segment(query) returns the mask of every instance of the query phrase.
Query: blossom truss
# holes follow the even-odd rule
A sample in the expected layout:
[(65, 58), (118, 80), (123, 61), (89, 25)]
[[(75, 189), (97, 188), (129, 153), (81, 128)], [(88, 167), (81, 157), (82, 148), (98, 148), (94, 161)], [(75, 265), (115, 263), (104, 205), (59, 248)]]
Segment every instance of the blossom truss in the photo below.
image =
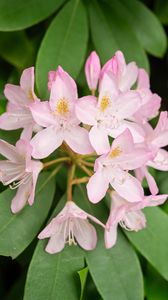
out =
[[(35, 198), (35, 188), (39, 173), (44, 169), (52, 169), (51, 178), (57, 171), (56, 167), (53, 171), (53, 166), (62, 163), (67, 167), (68, 174), (67, 178), (67, 202), (62, 210), (42, 231), (39, 235), (39, 239), (50, 238), (45, 251), (52, 253), (60, 252), (66, 244), (77, 244), (86, 250), (91, 250), (96, 247), (97, 239), (96, 231), (91, 222), (99, 224), (105, 231), (105, 246), (109, 248), (115, 245), (117, 237), (117, 228), (119, 223), (124, 229), (138, 231), (146, 226), (145, 216), (142, 211), (143, 207), (161, 205), (166, 199), (168, 195), (158, 195), (159, 191), (156, 181), (149, 171), (148, 166), (163, 171), (168, 171), (168, 152), (164, 149), (168, 144), (168, 119), (167, 112), (161, 112), (156, 127), (152, 127), (149, 121), (153, 118), (158, 116), (161, 104), (161, 98), (150, 90), (149, 77), (145, 70), (138, 67), (135, 62), (126, 63), (124, 56), (121, 51), (117, 51), (114, 56), (101, 67), (100, 59), (94, 50), (87, 59), (85, 69), (86, 80), (91, 94), (78, 98), (77, 86), (74, 80), (62, 67), (58, 66), (57, 70), (51, 70), (48, 75), (48, 82), (49, 100), (41, 101), (34, 93), (34, 67), (24, 70), (21, 76), (20, 85), (6, 84), (4, 93), (8, 101), (7, 106), (7, 111), (0, 116), (0, 129), (9, 130), (23, 128), (20, 138), (14, 146), (0, 139), (0, 153), (5, 159), (0, 160), (0, 181), (5, 185), (9, 185), (11, 189), (17, 188), (16, 196), (12, 199), (11, 208), (12, 212), (16, 213), (22, 210), (26, 203), (32, 205)], [(111, 209), (105, 225), (94, 216), (89, 214), (80, 208), (73, 202), (72, 187), (78, 184), (86, 184), (88, 199), (93, 203), (100, 202), (108, 192), (111, 197)], [(146, 177), (151, 195), (146, 196), (142, 185), (143, 177)], [(79, 167), (83, 173), (76, 172)], [(57, 169), (61, 171), (61, 164)], [(50, 156), (50, 160), (45, 161)]]

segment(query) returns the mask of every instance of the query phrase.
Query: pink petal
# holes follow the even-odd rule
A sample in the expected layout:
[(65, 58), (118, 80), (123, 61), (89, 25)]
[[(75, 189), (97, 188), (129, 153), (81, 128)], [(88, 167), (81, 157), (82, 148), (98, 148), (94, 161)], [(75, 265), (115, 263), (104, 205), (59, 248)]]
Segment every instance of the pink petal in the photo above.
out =
[(119, 124), (119, 127), (115, 129), (111, 129), (110, 132), (110, 136), (114, 137), (115, 138), (122, 133), (125, 129), (129, 129), (133, 137), (134, 143), (139, 143), (143, 142), (145, 137), (145, 133), (142, 127), (139, 125), (133, 122), (130, 122), (125, 120), (123, 121), (122, 122), (120, 126)]
[[(54, 218), (53, 218), (47, 226), (42, 230), (38, 236), (39, 239), (42, 239), (47, 238), (55, 234), (58, 230), (58, 228), (63, 228), (61, 226), (62, 223), (57, 222), (57, 217), (56, 217)], [(60, 227), (59, 226), (60, 224)]]
[(108, 249), (112, 247), (116, 244), (117, 238), (117, 230), (118, 224), (116, 224), (118, 223), (114, 224), (109, 228), (105, 230), (105, 237), (104, 235), (105, 241), (105, 247)]
[(149, 161), (147, 164), (147, 165), (152, 167), (158, 170), (164, 171), (168, 171), (168, 151), (167, 151), (163, 149), (159, 149), (155, 158), (153, 161)]
[(5, 87), (4, 93), (6, 98), (13, 104), (19, 106), (24, 106), (29, 103), (29, 100), (27, 96), (23, 90), (22, 90), (20, 86), (18, 86), (11, 84), (6, 84)]
[[(118, 193), (120, 195), (125, 199), (130, 202), (136, 202), (141, 201), (144, 197), (144, 192), (142, 187), (139, 181), (134, 177), (128, 173), (120, 170), (121, 169), (116, 169), (115, 172), (115, 176), (110, 182), (111, 185)], [(114, 174), (111, 173), (111, 175), (113, 175), (114, 177)], [(110, 173), (109, 175), (109, 179), (110, 179)]]
[(29, 100), (35, 100), (37, 98), (34, 93), (34, 67), (30, 67), (30, 68), (25, 69), (22, 74), (20, 81), (20, 85), (23, 91), (25, 91), (26, 94)]
[(158, 194), (159, 190), (156, 182), (153, 176), (151, 175), (146, 167), (144, 167), (144, 173), (148, 183), (150, 191), (152, 194), (153, 195), (154, 195)]
[(57, 131), (56, 129), (52, 127), (47, 127), (49, 128), (44, 129), (36, 134), (31, 141), (31, 145), (33, 146), (33, 151), (32, 156), (37, 159), (41, 159), (46, 157), (48, 156), (62, 144), (63, 140), (63, 135), (61, 131)]
[(100, 201), (105, 196), (109, 186), (109, 182), (107, 177), (105, 173), (104, 175), (102, 171), (97, 171), (89, 180), (89, 181), (87, 185), (87, 189), (88, 197), (91, 202), (96, 203)]
[(13, 162), (17, 162), (21, 160), (20, 154), (18, 152), (16, 148), (12, 145), (11, 145), (5, 141), (4, 141), (0, 139), (0, 154), (2, 155)]
[(125, 75), (124, 73), (122, 77), (121, 75), (120, 82), (120, 90), (123, 92), (129, 90), (136, 81), (138, 74), (138, 68), (134, 62), (132, 62), (127, 65)]
[(140, 102), (141, 100), (138, 93), (134, 91), (130, 91), (123, 93), (118, 97), (116, 105), (117, 105), (118, 111), (116, 114), (116, 117), (117, 115), (119, 119), (123, 119), (131, 117), (138, 109), (140, 106)]
[(33, 178), (32, 183), (32, 187), (30, 195), (28, 199), (29, 206), (30, 205), (32, 205), (34, 203), (35, 191), (38, 178), (39, 174), (43, 167), (43, 164), (40, 162), (36, 161), (32, 161), (32, 166), (33, 164), (32, 171), (32, 176), (33, 176), (32, 180)]
[(23, 127), (28, 126), (33, 123), (32, 122), (33, 120), (30, 112), (29, 111), (21, 110), (16, 110), (18, 111), (11, 112), (7, 112), (1, 115), (0, 118), (0, 128), (6, 130), (13, 130), (21, 128), (25, 128)]
[(138, 87), (136, 88), (141, 89), (147, 88), (145, 89), (150, 89), (149, 75), (148, 74), (145, 70), (140, 68), (138, 71)]
[(56, 118), (53, 113), (52, 113), (50, 108), (49, 103), (48, 101), (38, 102), (37, 101), (33, 103), (29, 106), (29, 107), (31, 111), (33, 117), (36, 123), (40, 125), (40, 126), (47, 127), (53, 124), (56, 124)]
[(52, 83), (55, 81), (56, 77), (56, 73), (57, 75), (56, 71), (49, 71), (48, 76), (48, 89), (50, 92), (52, 85)]
[(75, 109), (76, 109), (76, 114), (78, 119), (85, 124), (91, 125), (95, 125), (96, 124), (97, 106), (97, 102), (96, 97), (92, 96), (86, 96), (81, 98), (77, 101)]
[(51, 89), (50, 100), (49, 99), (50, 106), (53, 111), (55, 111), (57, 103), (57, 101), (63, 98), (64, 98), (70, 102), (70, 103), (76, 100), (77, 98), (77, 89), (75, 81), (74, 81), (71, 76), (60, 67), (59, 66), (56, 72), (56, 78), (52, 85)]
[(74, 219), (74, 227), (73, 229), (74, 235), (78, 243), (83, 249), (88, 250), (93, 250), (96, 246), (97, 240), (97, 236), (96, 231), (93, 225), (88, 222), (87, 220), (79, 219)]
[(74, 152), (85, 155), (85, 154), (89, 154), (95, 151), (93, 149), (89, 140), (89, 137), (88, 132), (86, 129), (79, 126), (75, 126), (77, 127), (72, 127), (65, 131), (64, 136), (65, 141)]
[(22, 184), (18, 189), (15, 196), (12, 200), (11, 207), (11, 209), (13, 213), (17, 213), (22, 210), (22, 209), (25, 205), (27, 201), (30, 194), (31, 188), (31, 181), (26, 184)]
[(93, 147), (97, 153), (98, 155), (103, 154), (109, 152), (110, 148), (110, 146), (107, 131), (100, 127), (93, 126), (90, 131), (89, 134), (90, 141)]
[(88, 85), (90, 90), (96, 90), (99, 78), (101, 68), (100, 61), (99, 57), (95, 51), (92, 51), (86, 62), (85, 67), (85, 73)]
[(46, 251), (47, 252), (51, 254), (57, 253), (63, 250), (63, 249), (65, 245), (64, 233), (65, 229), (65, 224), (63, 223), (59, 224), (57, 224), (57, 227), (55, 229), (56, 231), (54, 235), (52, 235), (45, 249)]
[(125, 129), (125, 131), (121, 134), (113, 141), (112, 146), (112, 150), (118, 147), (121, 149), (122, 153), (128, 153), (133, 151), (134, 149), (134, 144), (132, 135), (129, 129)]

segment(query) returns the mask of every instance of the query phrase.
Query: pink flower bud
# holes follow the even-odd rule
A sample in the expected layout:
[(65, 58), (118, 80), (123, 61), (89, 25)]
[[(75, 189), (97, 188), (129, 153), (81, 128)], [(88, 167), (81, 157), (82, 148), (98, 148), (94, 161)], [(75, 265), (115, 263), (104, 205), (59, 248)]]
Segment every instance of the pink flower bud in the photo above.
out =
[(93, 51), (88, 58), (85, 65), (85, 73), (88, 85), (90, 90), (95, 91), (97, 87), (98, 82), (101, 68), (100, 61), (100, 60), (96, 52), (94, 51)]
[(49, 71), (48, 76), (48, 89), (50, 92), (52, 85), (53, 81), (55, 81), (56, 77), (56, 71)]

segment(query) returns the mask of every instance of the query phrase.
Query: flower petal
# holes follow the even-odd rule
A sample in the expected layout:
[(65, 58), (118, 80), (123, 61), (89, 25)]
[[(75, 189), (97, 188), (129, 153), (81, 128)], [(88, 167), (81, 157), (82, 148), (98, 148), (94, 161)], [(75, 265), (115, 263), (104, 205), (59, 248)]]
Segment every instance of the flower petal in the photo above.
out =
[(33, 102), (29, 107), (31, 111), (33, 117), (36, 123), (41, 126), (46, 127), (50, 126), (51, 125), (56, 124), (56, 119), (52, 113), (50, 108), (49, 103), (48, 101), (42, 101), (44, 102), (37, 101), (39, 102), (35, 101), (37, 102)]
[(102, 154), (109, 152), (110, 148), (109, 139), (108, 141), (108, 136), (107, 131), (100, 127), (93, 126), (90, 131), (89, 134), (90, 141), (92, 145), (95, 150), (99, 155)]
[(31, 145), (33, 146), (33, 150), (32, 155), (34, 158), (40, 159), (44, 158), (48, 156), (62, 144), (63, 140), (63, 135), (61, 131), (57, 131), (56, 129), (52, 127), (48, 127), (48, 128), (42, 130), (35, 135), (31, 141)]
[(36, 161), (32, 161), (32, 187), (30, 195), (28, 199), (29, 206), (30, 204), (31, 206), (34, 202), (35, 193), (36, 185), (40, 171), (42, 170), (43, 164), (40, 162)]
[(95, 51), (92, 51), (86, 62), (85, 67), (85, 73), (88, 85), (90, 90), (94, 90), (95, 91), (97, 87), (98, 82), (101, 68), (100, 61), (99, 57)]
[(12, 145), (1, 139), (0, 140), (0, 154), (2, 155), (13, 162), (17, 162), (21, 160), (21, 157), (16, 148)]
[(56, 226), (54, 235), (52, 235), (45, 249), (46, 251), (47, 252), (51, 254), (57, 253), (63, 250), (63, 249), (65, 245), (65, 239), (64, 235), (65, 227), (65, 223), (57, 223)]
[(77, 218), (79, 219), (74, 219), (74, 223), (73, 232), (76, 239), (78, 243), (83, 249), (88, 250), (92, 250), (96, 247), (97, 239), (97, 234), (95, 229), (93, 225), (91, 224), (86, 220), (81, 219)]
[(65, 141), (74, 152), (85, 155), (85, 154), (89, 154), (95, 151), (93, 149), (89, 140), (89, 135), (87, 130), (86, 129), (79, 126), (75, 126), (77, 127), (72, 127), (65, 131), (64, 133), (64, 137)]
[(100, 170), (99, 170), (90, 178), (88, 183), (87, 186), (87, 191), (89, 199), (91, 202), (96, 203), (100, 201), (105, 195), (107, 191), (109, 186), (109, 182), (107, 177), (105, 175), (107, 174), (102, 174), (104, 173)]
[(156, 156), (153, 161), (149, 161), (147, 164), (147, 165), (152, 167), (158, 170), (164, 171), (168, 171), (168, 151), (167, 151), (163, 149), (159, 149)]
[(78, 119), (85, 124), (91, 125), (95, 125), (97, 123), (96, 121), (97, 107), (97, 102), (96, 97), (92, 96), (86, 96), (81, 98), (77, 101), (75, 109), (76, 109), (76, 114)]
[(29, 103), (29, 100), (25, 93), (21, 88), (21, 87), (16, 85), (10, 84), (6, 84), (5, 87), (4, 93), (6, 98), (13, 104), (17, 105), (18, 106), (24, 106)]
[[(142, 187), (139, 181), (134, 177), (128, 173), (123, 171), (119, 169), (115, 169), (117, 170), (113, 170), (109, 176), (110, 183), (111, 185), (118, 193), (120, 195), (125, 199), (130, 202), (136, 202), (141, 201), (144, 197), (144, 192)], [(112, 175), (113, 176), (110, 181), (110, 175)]]
[(25, 205), (27, 201), (30, 194), (31, 188), (31, 181), (30, 181), (26, 184), (22, 184), (18, 189), (15, 196), (12, 200), (11, 207), (11, 209), (13, 213), (17, 213), (22, 210), (22, 209)]
[(124, 75), (120, 77), (120, 84), (119, 86), (121, 91), (123, 92), (129, 90), (136, 81), (138, 74), (138, 68), (134, 62), (129, 63), (126, 67), (125, 74), (122, 74)]
[(104, 235), (105, 241), (105, 247), (108, 249), (112, 247), (116, 244), (117, 238), (117, 230), (118, 224), (116, 224), (118, 223), (114, 224), (109, 228), (105, 230), (105, 237)]

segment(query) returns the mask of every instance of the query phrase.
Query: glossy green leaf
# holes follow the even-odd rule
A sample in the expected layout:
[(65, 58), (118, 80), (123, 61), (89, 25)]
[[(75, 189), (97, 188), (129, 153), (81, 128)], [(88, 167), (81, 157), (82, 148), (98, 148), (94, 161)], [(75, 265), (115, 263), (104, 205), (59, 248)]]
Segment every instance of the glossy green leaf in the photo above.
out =
[(85, 287), (88, 273), (88, 267), (83, 268), (82, 270), (78, 271), (79, 277), (80, 277), (81, 287), (81, 291), (80, 300), (83, 300), (84, 292)]
[(33, 239), (37, 234), (40, 228), (47, 216), (52, 203), (53, 198), (55, 189), (55, 180), (52, 180), (47, 183), (49, 174), (45, 173), (40, 175), (40, 176), (36, 190), (35, 202), (32, 207), (26, 206), (20, 213), (16, 214), (12, 214), (10, 209), (11, 201), (16, 191), (8, 189), (0, 194), (0, 210), (1, 214), (0, 221), (0, 255), (9, 256), (15, 258), (30, 244)]
[(12, 31), (24, 29), (36, 24), (50, 16), (53, 13), (63, 4), (65, 0), (54, 0), (56, 1), (51, 0), (45, 1), (47, 0), (29, 0), (25, 1), (21, 0), (14, 0), (16, 1), (10, 0), (1, 0), (0, 3), (0, 31)]
[(168, 24), (168, 1), (164, 0), (156, 0), (155, 3), (156, 1), (155, 7), (155, 11), (158, 17), (163, 24)]
[(150, 53), (158, 57), (162, 57), (164, 54), (166, 50), (167, 46), (167, 41), (166, 34), (160, 22), (153, 12), (146, 7), (142, 2), (135, 0), (118, 0), (124, 5), (126, 14), (122, 16), (125, 17), (132, 27), (139, 41), (144, 48)]
[(138, 232), (131, 232), (125, 231), (127, 236), (132, 243), (137, 249), (157, 270), (164, 278), (168, 280), (168, 240), (167, 236), (168, 230), (168, 218), (167, 214), (157, 207), (149, 208), (145, 209), (145, 214), (147, 218), (147, 225), (145, 229)]
[[(30, 300), (34, 299), (39, 300), (63, 300), (61, 299), (68, 300), (79, 300), (80, 296), (80, 283), (79, 276), (77, 273), (77, 271), (84, 268), (84, 260), (83, 251), (79, 247), (75, 246), (66, 246), (64, 250), (60, 253), (51, 255), (45, 252), (45, 247), (48, 240), (39, 241), (33, 256), (28, 272), (25, 290), (24, 300)], [(65, 197), (63, 197), (59, 203), (59, 210), (57, 207), (54, 216), (65, 203)]]
[(29, 40), (24, 32), (20, 31), (21, 32), (0, 32), (0, 42), (1, 40), (0, 47), (0, 56), (8, 62), (13, 65), (17, 67), (22, 69), (31, 65), (32, 65), (33, 61), (33, 47)]
[(79, 0), (70, 0), (64, 7), (55, 18), (49, 27), (45, 35), (38, 53), (37, 61), (36, 65), (37, 79), (37, 86), (39, 93), (42, 97), (46, 97), (47, 93), (47, 75), (49, 70), (54, 70), (60, 65), (68, 72), (69, 72), (71, 76), (76, 77), (79, 73), (84, 61), (87, 44), (88, 36), (88, 30), (87, 19), (85, 9), (81, 1)]
[[(139, 262), (137, 256), (135, 252), (131, 246), (125, 238), (120, 232), (116, 246), (109, 250), (105, 249), (104, 241), (103, 232), (98, 226), (97, 231), (99, 235), (98, 243), (96, 249), (93, 251), (89, 251), (85, 252), (85, 256), (89, 270), (100, 295), (102, 296), (103, 300), (119, 299), (122, 300), (143, 300), (143, 285), (142, 274)], [(77, 188), (75, 195), (75, 202), (77, 202), (91, 214), (97, 217), (105, 215), (105, 207), (103, 201), (96, 206), (90, 203), (83, 188)]]
[(145, 273), (145, 283), (146, 299), (149, 300), (167, 300), (168, 296), (168, 282), (161, 277), (154, 269), (149, 266), (148, 267)]
[(127, 20), (122, 18), (122, 12), (116, 7), (115, 2), (111, 1), (109, 6), (107, 3), (102, 4), (95, 0), (92, 2), (94, 3), (90, 2), (89, 9), (91, 26), (92, 38), (96, 49), (100, 55), (103, 63), (114, 55), (114, 52), (119, 49), (123, 51), (126, 57), (127, 61), (131, 61), (135, 60), (140, 67), (143, 67), (148, 70), (149, 68), (148, 61), (145, 53), (142, 47)]

